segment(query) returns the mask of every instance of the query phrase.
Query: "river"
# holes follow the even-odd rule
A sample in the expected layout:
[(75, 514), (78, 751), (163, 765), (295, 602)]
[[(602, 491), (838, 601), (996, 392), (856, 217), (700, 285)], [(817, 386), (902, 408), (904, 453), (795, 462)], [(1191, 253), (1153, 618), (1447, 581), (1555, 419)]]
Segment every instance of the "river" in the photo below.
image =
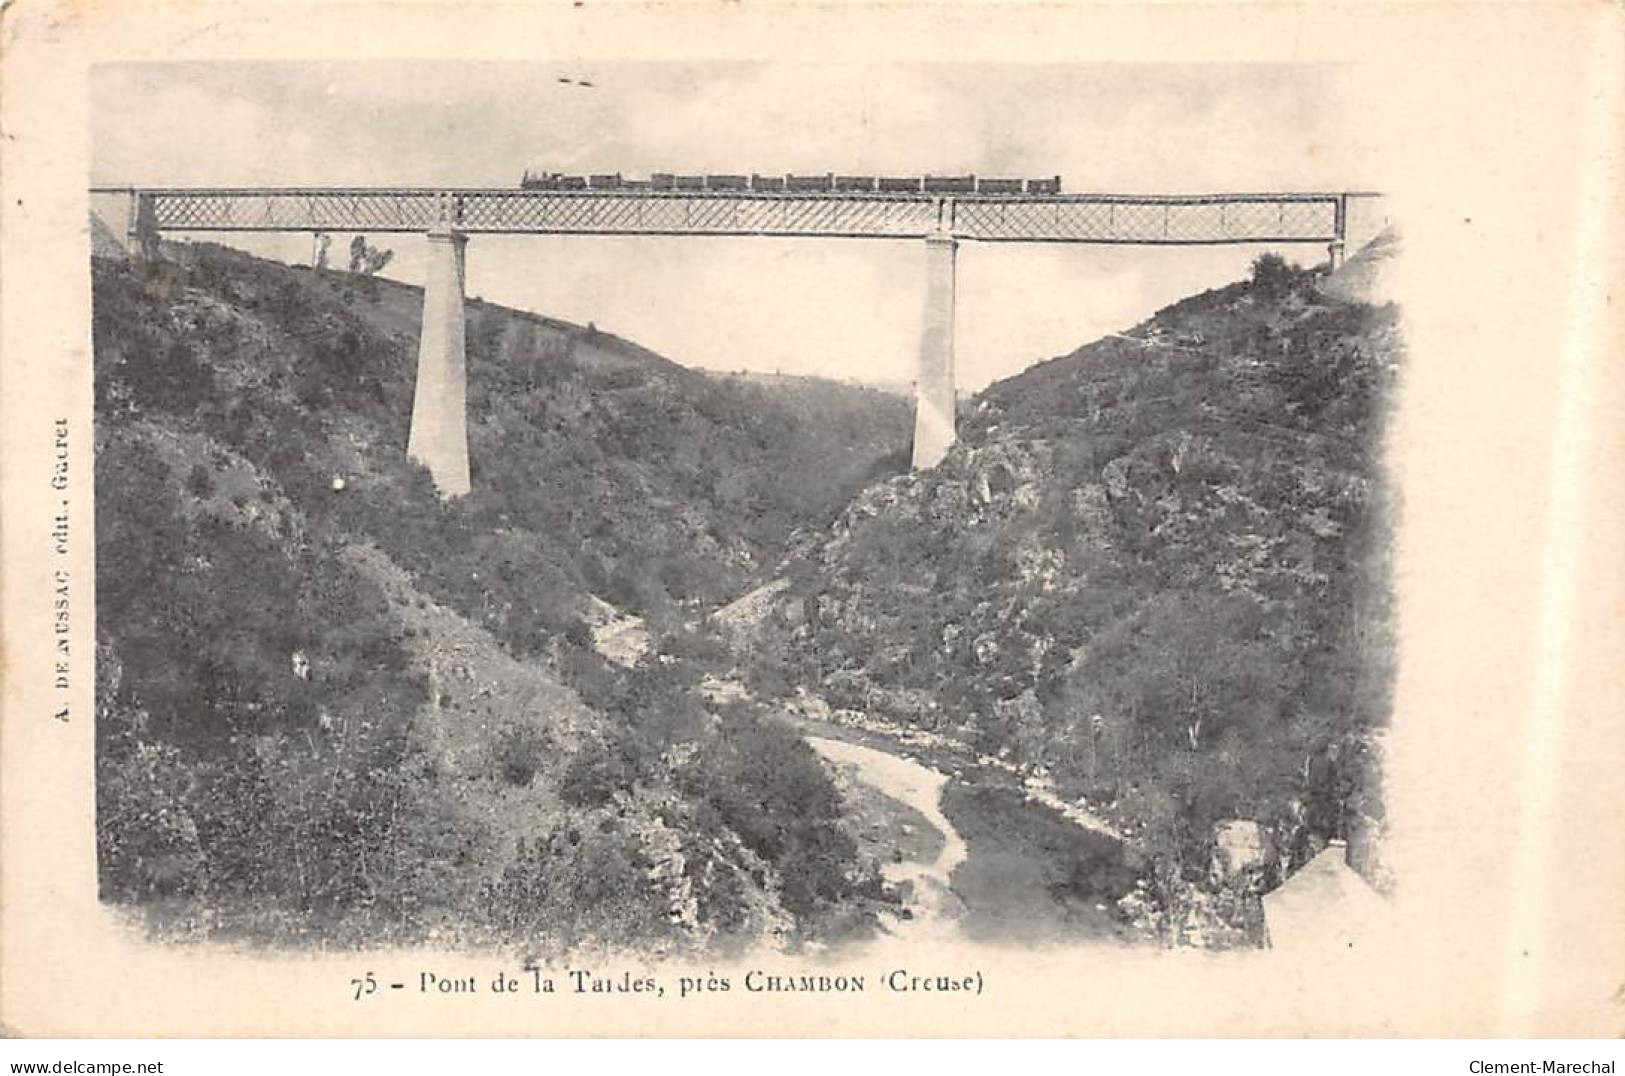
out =
[(956, 936), (964, 907), (952, 890), (952, 873), (969, 855), (965, 842), (941, 810), (942, 793), (949, 777), (909, 759), (873, 748), (843, 741), (808, 735), (807, 742), (817, 753), (835, 763), (855, 766), (859, 780), (919, 813), (943, 836), (941, 851), (932, 861), (910, 859), (884, 864), (883, 873), (887, 881), (900, 889), (907, 885), (909, 917), (888, 924), (889, 931), (897, 938), (938, 940)]

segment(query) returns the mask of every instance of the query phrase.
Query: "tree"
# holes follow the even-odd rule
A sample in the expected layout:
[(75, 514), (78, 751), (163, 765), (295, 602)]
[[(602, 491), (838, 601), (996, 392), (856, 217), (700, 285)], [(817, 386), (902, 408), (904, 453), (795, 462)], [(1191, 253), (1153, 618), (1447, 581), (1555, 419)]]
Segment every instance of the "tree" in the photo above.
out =
[(364, 236), (358, 234), (352, 241), (350, 248), (350, 272), (368, 276), (376, 275), (393, 259), (393, 251), (377, 248), (368, 244)]
[(367, 243), (364, 236), (358, 234), (352, 241), (350, 248), (350, 273), (365, 277), (362, 292), (369, 301), (377, 302), (377, 286), (374, 278), (389, 262), (393, 256), (393, 251), (376, 248)]
[(1266, 299), (1277, 299), (1285, 297), (1296, 289), (1305, 275), (1303, 270), (1294, 263), (1289, 263), (1280, 255), (1274, 252), (1268, 252), (1256, 257), (1251, 267), (1253, 284), (1260, 294)]

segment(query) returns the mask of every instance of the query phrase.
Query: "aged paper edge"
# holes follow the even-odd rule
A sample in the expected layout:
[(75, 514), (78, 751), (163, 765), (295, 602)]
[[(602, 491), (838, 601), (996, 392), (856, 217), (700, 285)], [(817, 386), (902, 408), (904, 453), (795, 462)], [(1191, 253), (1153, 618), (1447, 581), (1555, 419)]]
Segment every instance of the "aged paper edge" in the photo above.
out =
[[(1363, 5), (1350, 7), (905, 5), (490, 6), (330, 4), (115, 4), (12, 3), (0, 24), (4, 111), (0, 371), (5, 702), (0, 790), (0, 1017), (7, 1034), (140, 1036), (809, 1035), (1616, 1035), (1625, 1030), (1625, 808), (1616, 768), (1625, 751), (1620, 654), (1625, 654), (1625, 376), (1621, 370), (1621, 10), (1604, 5)], [(369, 965), (491, 975), (499, 961), (479, 954), (274, 955), (244, 951), (155, 949), (128, 935), (95, 903), (91, 758), (93, 591), (85, 73), (91, 63), (128, 60), (450, 58), (456, 57), (1044, 62), (1336, 62), (1350, 67), (1369, 107), (1367, 137), (1403, 219), (1407, 370), (1391, 460), (1404, 505), (1399, 554), (1403, 646), (1392, 800), (1401, 886), (1390, 937), (1345, 961), (1295, 962), (1270, 953), (1229, 956), (966, 949), (865, 955), (864, 969), (981, 970), (993, 987), (980, 999), (947, 1003), (902, 997), (768, 999), (505, 1008), (409, 998), (384, 1013), (347, 1005), (344, 982)], [(73, 677), (64, 724), (50, 681), (54, 419), (68, 419)]]

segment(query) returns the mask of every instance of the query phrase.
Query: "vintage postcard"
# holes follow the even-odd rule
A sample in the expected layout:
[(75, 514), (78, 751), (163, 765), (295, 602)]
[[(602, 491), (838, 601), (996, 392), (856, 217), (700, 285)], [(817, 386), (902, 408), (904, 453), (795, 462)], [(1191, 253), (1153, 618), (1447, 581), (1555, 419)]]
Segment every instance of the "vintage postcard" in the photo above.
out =
[(15, 2), (4, 11), (3, 557), (5, 572), (0, 1021), (18, 1036), (1616, 1036), (1625, 1030), (1622, 649), (1621, 14), (1607, 5), (1466, 6), (77, 4)]

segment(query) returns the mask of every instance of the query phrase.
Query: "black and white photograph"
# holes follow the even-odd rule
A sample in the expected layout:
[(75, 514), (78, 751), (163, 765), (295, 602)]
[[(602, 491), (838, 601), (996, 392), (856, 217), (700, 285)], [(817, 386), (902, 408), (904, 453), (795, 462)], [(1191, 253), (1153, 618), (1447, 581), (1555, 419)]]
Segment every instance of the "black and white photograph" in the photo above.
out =
[[(1326, 942), (1381, 908), (1381, 744), (1389, 716), (1394, 652), (1383, 429), (1403, 357), (1402, 315), (1382, 284), (1403, 243), (1338, 135), (1337, 77), (1324, 67), (397, 64), (111, 65), (92, 74), (97, 545), (98, 891), (167, 941), (248, 940), (269, 946), (498, 945), (546, 960), (584, 945), (675, 953), (832, 950), (877, 938), (1227, 948)], [(1090, 117), (1056, 137), (1056, 115), (1020, 103), (1088, 100)]]
[[(1473, 1018), (1451, 1023), (1449, 994), (1397, 1016), (1361, 985), (1368, 966), (1569, 967), (1516, 932), (1553, 929), (1544, 894), (1570, 841), (1550, 808), (1609, 754), (1567, 700), (1580, 674), (1582, 586), (1495, 562), (1492, 543), (1580, 564), (1590, 407), (1604, 389), (1561, 370), (1526, 397), (1473, 380), (1525, 342), (1454, 314), (1474, 276), (1433, 277), (1443, 228), (1513, 239), (1472, 200), (1488, 171), (1448, 202), (1392, 149), (1416, 109), (1377, 101), (1355, 55), (1130, 51), (883, 48), (880, 12), (852, 13), (868, 48), (621, 48), (540, 39), (499, 54), (177, 47), (86, 62), (73, 219), (83, 324), (69, 325), (83, 410), (39, 413), (29, 444), (56, 461), (26, 502), (57, 641), (34, 733), (57, 728), (83, 749), (83, 805), (59, 817), (84, 871), (56, 881), (141, 968), (189, 968), (190, 992), (287, 976), (285, 1008), (195, 1024), (235, 1034), (509, 1034), (500, 994), (596, 1008), (583, 1034), (996, 1034), (1484, 1034), (1601, 1027), (1609, 999), (1535, 1002), (1535, 988), (1480, 975)], [(1562, 288), (1608, 256), (1586, 237), (1560, 256), (1472, 269)], [(1577, 285), (1553, 363), (1581, 363), (1609, 300)], [(1427, 933), (1419, 917), (1483, 891), (1504, 934)], [(681, 14), (538, 9), (557, 18), (679, 26)], [(1469, 853), (1462, 835), (1516, 812), (1515, 838)], [(1480, 644), (1511, 645), (1544, 665), (1438, 656)], [(1541, 489), (1501, 518), (1471, 491)], [(1579, 121), (1550, 140), (1579, 161), (1597, 141)], [(1444, 471), (1471, 431), (1474, 459), (1495, 479)], [(1562, 197), (1594, 210), (1609, 198), (1594, 174)], [(840, 39), (841, 18), (809, 8), (818, 43)], [(1072, 1007), (1057, 983), (1108, 996)], [(1158, 1014), (1155, 981), (1184, 992)], [(1342, 993), (1347, 1014), (1301, 1000)]]

